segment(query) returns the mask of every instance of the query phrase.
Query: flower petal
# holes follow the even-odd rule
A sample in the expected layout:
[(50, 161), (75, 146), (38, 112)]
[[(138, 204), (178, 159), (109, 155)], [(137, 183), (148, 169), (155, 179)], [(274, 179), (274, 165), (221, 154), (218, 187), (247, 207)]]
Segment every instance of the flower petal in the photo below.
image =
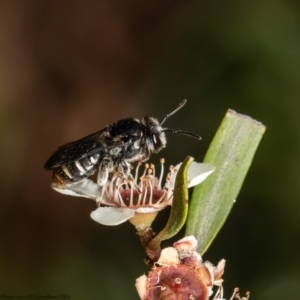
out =
[(95, 221), (103, 225), (112, 225), (110, 226), (117, 225), (123, 223), (134, 216), (135, 212), (133, 209), (126, 208), (126, 207), (122, 208), (112, 207), (100, 207), (95, 210), (91, 212), (90, 217)]
[[(192, 162), (192, 163), (189, 168), (187, 173), (188, 181), (188, 188), (193, 187), (199, 184), (207, 178), (215, 169), (216, 168), (212, 165), (207, 163), (202, 163)], [(181, 165), (181, 163), (177, 165), (174, 167), (177, 169), (179, 169)]]
[(148, 280), (146, 275), (143, 275), (136, 279), (136, 283), (135, 285), (139, 295), (142, 300), (146, 298), (147, 286)]
[(195, 186), (199, 184), (207, 178), (210, 174), (214, 172), (215, 168), (213, 165), (206, 163), (199, 163), (193, 162), (188, 170), (188, 186), (189, 188)]
[(98, 185), (91, 180), (90, 179), (86, 179), (84, 180), (79, 182), (63, 188), (59, 188), (53, 184), (51, 186), (54, 190), (60, 193), (73, 196), (80, 197), (89, 198), (95, 200), (98, 187)]
[(178, 252), (174, 247), (168, 247), (164, 249), (161, 252), (159, 259), (156, 263), (162, 265), (176, 265), (180, 264), (180, 262)]

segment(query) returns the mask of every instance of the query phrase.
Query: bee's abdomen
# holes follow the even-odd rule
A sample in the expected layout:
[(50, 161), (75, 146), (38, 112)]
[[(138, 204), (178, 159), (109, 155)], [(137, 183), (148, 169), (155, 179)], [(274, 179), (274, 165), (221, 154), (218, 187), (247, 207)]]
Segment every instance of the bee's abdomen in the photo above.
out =
[(56, 186), (60, 188), (68, 184), (75, 183), (92, 175), (95, 171), (100, 157), (100, 153), (97, 153), (79, 160), (73, 162), (67, 165), (63, 165), (53, 170), (53, 182)]

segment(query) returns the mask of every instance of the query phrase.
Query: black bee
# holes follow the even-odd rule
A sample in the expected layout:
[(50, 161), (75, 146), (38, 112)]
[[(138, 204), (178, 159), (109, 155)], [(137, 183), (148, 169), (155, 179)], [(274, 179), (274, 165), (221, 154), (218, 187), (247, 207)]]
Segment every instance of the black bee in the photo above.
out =
[(130, 175), (131, 163), (147, 161), (152, 153), (156, 153), (166, 146), (166, 141), (165, 132), (179, 133), (200, 139), (198, 135), (181, 130), (177, 130), (161, 127), (166, 119), (175, 113), (187, 103), (185, 99), (177, 108), (166, 116), (161, 123), (155, 118), (146, 116), (140, 120), (135, 118), (130, 118), (122, 119), (111, 125), (106, 126), (104, 129), (76, 141), (70, 142), (58, 148), (50, 157), (44, 165), (45, 170), (53, 170), (53, 182), (52, 186), (57, 190), (64, 189), (72, 190), (72, 186), (77, 184), (93, 174), (98, 167), (98, 173), (97, 180), (98, 190), (95, 196), (97, 204), (100, 205), (104, 185), (107, 182), (110, 172), (120, 172), (125, 178)]

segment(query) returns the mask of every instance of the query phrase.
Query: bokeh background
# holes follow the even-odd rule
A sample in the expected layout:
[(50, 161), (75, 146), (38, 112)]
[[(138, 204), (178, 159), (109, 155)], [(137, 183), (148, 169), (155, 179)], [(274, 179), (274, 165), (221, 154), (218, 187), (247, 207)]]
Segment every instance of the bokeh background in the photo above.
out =
[[(58, 146), (96, 131), (121, 118), (129, 116), (141, 117), (147, 113), (161, 119), (183, 99), (188, 98), (188, 105), (166, 123), (169, 127), (188, 130), (202, 135), (201, 142), (182, 136), (169, 134), (168, 147), (150, 160), (156, 164), (161, 156), (174, 165), (189, 154), (201, 160), (227, 109), (230, 108), (253, 117), (268, 126), (237, 201), (228, 220), (204, 257), (214, 263), (224, 257), (227, 261), (224, 283), (226, 299), (230, 298), (233, 288), (239, 286), (242, 292), (251, 290), (251, 299), (298, 299), (300, 295), (300, 175), (300, 5), (298, 1), (286, 0), (232, 1), (153, 1), (89, 0), (82, 1), (50, 0), (0, 0), (0, 167), (1, 202), (0, 217), (0, 298), (33, 295), (68, 296), (72, 299), (138, 299), (134, 286), (135, 279), (149, 269), (143, 264), (144, 252), (131, 225), (127, 223), (116, 227), (104, 227), (92, 221), (88, 216), (95, 207), (92, 201), (60, 195), (50, 189), (50, 173), (43, 170), (43, 163)], [(169, 214), (165, 211), (156, 225), (158, 230)]]

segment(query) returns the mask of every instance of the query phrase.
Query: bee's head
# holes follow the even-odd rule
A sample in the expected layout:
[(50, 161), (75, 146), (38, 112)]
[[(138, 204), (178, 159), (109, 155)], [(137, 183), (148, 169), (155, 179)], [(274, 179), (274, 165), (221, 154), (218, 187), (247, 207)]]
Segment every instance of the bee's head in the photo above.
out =
[(145, 126), (146, 130), (146, 139), (145, 141), (151, 153), (156, 153), (166, 146), (166, 141), (165, 132), (169, 131), (169, 132), (181, 134), (189, 136), (197, 139), (201, 139), (201, 137), (195, 134), (182, 130), (178, 130), (167, 128), (163, 128), (162, 125), (166, 120), (168, 118), (179, 110), (186, 104), (187, 100), (183, 100), (175, 110), (168, 114), (166, 116), (161, 123), (156, 119), (155, 118), (146, 116), (141, 121), (141, 123)]
[(145, 116), (147, 117), (142, 118), (141, 122), (145, 127), (146, 131), (145, 136), (145, 142), (147, 146), (151, 153), (156, 153), (166, 146), (166, 139), (164, 131), (161, 125), (158, 120), (152, 117)]

